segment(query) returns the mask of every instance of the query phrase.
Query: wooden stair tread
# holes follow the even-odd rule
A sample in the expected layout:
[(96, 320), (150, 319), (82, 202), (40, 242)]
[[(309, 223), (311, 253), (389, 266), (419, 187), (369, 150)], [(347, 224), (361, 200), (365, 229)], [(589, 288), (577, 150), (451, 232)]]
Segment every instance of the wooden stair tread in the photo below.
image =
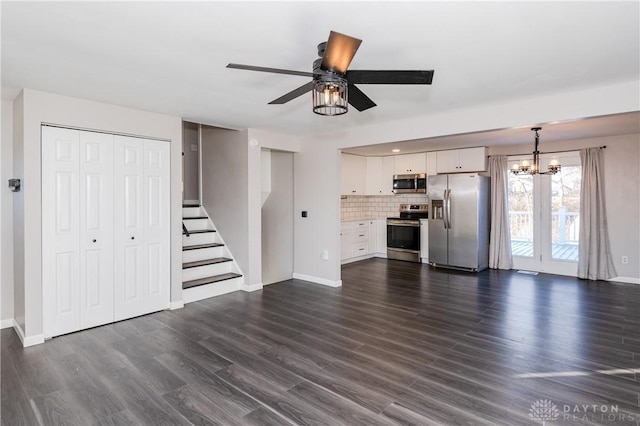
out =
[(218, 257), (220, 258), (216, 258), (203, 260), (191, 262), (183, 263), (183, 269), (187, 269), (190, 268), (210, 265), (233, 261), (231, 260), (233, 259), (222, 257)]
[(185, 220), (189, 220), (204, 219), (208, 219), (208, 217), (206, 216), (197, 216), (195, 217), (183, 217), (183, 221)]
[(183, 246), (183, 251), (194, 250), (199, 249), (212, 248), (221, 247), (225, 245), (221, 243), (210, 243), (208, 244), (201, 244), (195, 245)]
[(212, 230), (206, 229), (204, 230), (197, 230), (189, 231), (189, 234), (196, 234), (205, 233), (216, 232), (216, 230)]
[(191, 288), (199, 286), (213, 283), (227, 280), (235, 278), (242, 277), (242, 274), (232, 273), (224, 273), (226, 274), (215, 275), (217, 276), (207, 277), (203, 278), (184, 282), (182, 288), (185, 289)]
[(186, 203), (188, 204), (183, 203), (182, 207), (185, 208), (200, 207), (200, 204), (192, 203)]

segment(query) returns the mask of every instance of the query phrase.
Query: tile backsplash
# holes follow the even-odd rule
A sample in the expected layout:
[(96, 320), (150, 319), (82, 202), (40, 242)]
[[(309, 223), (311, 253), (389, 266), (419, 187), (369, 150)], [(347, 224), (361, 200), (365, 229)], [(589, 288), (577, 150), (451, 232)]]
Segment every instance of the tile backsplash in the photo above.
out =
[(367, 196), (352, 195), (341, 196), (341, 221), (369, 219), (383, 219), (389, 217), (397, 217), (399, 214), (399, 205), (407, 203), (413, 204), (428, 203), (428, 197), (424, 194), (403, 194), (399, 195)]

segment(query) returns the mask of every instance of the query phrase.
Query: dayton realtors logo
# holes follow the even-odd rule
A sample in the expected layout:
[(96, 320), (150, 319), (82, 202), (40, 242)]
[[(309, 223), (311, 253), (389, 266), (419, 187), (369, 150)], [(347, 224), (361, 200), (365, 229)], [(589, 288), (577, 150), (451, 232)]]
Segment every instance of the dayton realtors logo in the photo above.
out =
[(557, 420), (560, 414), (558, 408), (552, 401), (545, 399), (541, 399), (534, 402), (529, 410), (529, 416), (532, 420), (537, 421), (541, 421), (543, 426), (546, 424), (546, 421), (553, 421)]
[(628, 413), (620, 413), (618, 405), (586, 404), (566, 404), (559, 406), (547, 399), (541, 399), (534, 402), (529, 410), (529, 418), (537, 422), (541, 422), (543, 426), (549, 421), (556, 421), (588, 423), (590, 422), (601, 423), (632, 424), (639, 420), (638, 416)]

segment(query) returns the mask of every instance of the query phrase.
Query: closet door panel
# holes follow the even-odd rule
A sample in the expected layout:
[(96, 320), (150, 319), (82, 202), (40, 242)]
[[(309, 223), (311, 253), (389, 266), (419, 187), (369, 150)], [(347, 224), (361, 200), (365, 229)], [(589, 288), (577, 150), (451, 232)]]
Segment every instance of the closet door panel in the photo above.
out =
[(42, 178), (42, 274), (43, 296), (43, 330), (45, 337), (51, 337), (80, 329), (80, 260), (79, 189), (79, 131), (43, 126), (41, 130)]
[(115, 247), (114, 272), (114, 320), (119, 320), (140, 315), (145, 313), (143, 309), (144, 299), (143, 288), (144, 284), (143, 245), (144, 230), (143, 225), (143, 189), (144, 167), (143, 157), (144, 151), (143, 140), (136, 138), (120, 136), (114, 136), (114, 242)]
[(80, 226), (81, 230), (80, 247), (81, 291), (81, 328), (87, 328), (112, 322), (114, 317), (113, 260), (113, 136), (108, 134), (80, 131)]
[(169, 308), (170, 274), (169, 264), (170, 260), (170, 215), (169, 204), (170, 190), (169, 186), (170, 160), (170, 144), (167, 142), (151, 140), (144, 140), (144, 147), (144, 200), (144, 268), (145, 272), (144, 299), (144, 312), (150, 312)]

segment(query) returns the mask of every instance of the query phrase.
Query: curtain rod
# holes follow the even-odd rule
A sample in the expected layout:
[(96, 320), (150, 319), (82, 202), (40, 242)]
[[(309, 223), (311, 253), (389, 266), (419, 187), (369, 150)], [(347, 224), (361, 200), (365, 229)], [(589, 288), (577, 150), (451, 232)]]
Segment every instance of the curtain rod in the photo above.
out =
[[(550, 154), (561, 153), (578, 151), (581, 149), (587, 149), (589, 148), (581, 148), (579, 149), (567, 150), (552, 151), (540, 152), (541, 156), (543, 154)], [(498, 154), (490, 155), (487, 157), (492, 157), (500, 155), (513, 156), (533, 155), (532, 151), (527, 153), (505, 154)], [(589, 147), (591, 148), (595, 148), (604, 149), (608, 147), (604, 144), (603, 146), (593, 147)]]

